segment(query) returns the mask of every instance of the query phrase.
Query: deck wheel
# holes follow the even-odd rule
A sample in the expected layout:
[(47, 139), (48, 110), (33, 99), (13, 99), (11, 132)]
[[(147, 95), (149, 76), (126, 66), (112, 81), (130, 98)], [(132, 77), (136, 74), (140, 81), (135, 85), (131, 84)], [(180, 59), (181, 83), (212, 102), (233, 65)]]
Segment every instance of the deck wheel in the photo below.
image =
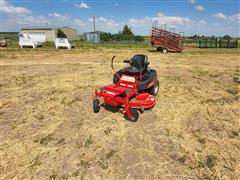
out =
[(94, 99), (93, 102), (93, 109), (94, 113), (98, 113), (100, 109), (100, 103), (98, 99)]
[(126, 119), (132, 122), (136, 122), (138, 120), (139, 116), (138, 110), (136, 109), (131, 109), (128, 111), (130, 111), (132, 116), (130, 119), (125, 112), (125, 116), (124, 114), (125, 119)]

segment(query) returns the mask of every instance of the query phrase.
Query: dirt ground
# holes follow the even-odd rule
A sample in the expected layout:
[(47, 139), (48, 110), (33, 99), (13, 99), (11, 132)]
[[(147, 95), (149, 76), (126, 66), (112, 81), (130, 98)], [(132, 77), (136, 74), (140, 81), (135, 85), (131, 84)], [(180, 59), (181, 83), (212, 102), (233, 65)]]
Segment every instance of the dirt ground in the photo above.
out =
[[(229, 179), (234, 180), (240, 178), (240, 111), (239, 107), (240, 83), (240, 51), (236, 49), (187, 49), (181, 54), (174, 53), (162, 54), (152, 50), (140, 49), (96, 49), (48, 50), (39, 49), (34, 50), (0, 49), (1, 63), (1, 72), (0, 88), (1, 92), (0, 115), (0, 179), (125, 179)], [(112, 73), (110, 66), (110, 60), (113, 55), (117, 56), (115, 66), (120, 68), (124, 66), (122, 60), (133, 56), (136, 52), (149, 55), (150, 67), (157, 69), (159, 81), (161, 85), (156, 106), (140, 115), (140, 119), (135, 123), (129, 122), (119, 113), (114, 113), (101, 109), (97, 115), (92, 112), (92, 100), (94, 89), (112, 83)]]

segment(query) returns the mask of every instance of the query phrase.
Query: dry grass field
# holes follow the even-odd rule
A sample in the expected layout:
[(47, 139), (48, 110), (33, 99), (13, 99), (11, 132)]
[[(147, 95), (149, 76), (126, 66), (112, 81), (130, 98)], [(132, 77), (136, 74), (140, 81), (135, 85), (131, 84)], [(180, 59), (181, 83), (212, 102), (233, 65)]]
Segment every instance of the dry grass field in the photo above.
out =
[[(186, 49), (182, 54), (173, 53), (163, 54), (145, 49), (106, 49), (82, 49), (64, 50), (42, 49), (32, 50), (0, 49), (1, 67), (0, 91), (1, 95), (0, 112), (0, 179), (124, 179), (229, 179), (233, 180), (240, 179), (240, 111), (239, 107), (240, 83), (240, 51), (236, 49)], [(143, 53), (149, 55), (150, 67), (157, 70), (161, 86), (157, 104), (153, 109), (144, 112), (136, 123), (131, 123), (124, 119), (122, 114), (109, 112), (102, 108), (98, 114), (92, 113), (92, 100), (94, 89), (112, 82), (112, 71), (110, 67), (110, 60), (113, 55), (117, 56), (115, 65), (120, 68), (124, 66), (122, 60), (132, 56), (136, 53)]]

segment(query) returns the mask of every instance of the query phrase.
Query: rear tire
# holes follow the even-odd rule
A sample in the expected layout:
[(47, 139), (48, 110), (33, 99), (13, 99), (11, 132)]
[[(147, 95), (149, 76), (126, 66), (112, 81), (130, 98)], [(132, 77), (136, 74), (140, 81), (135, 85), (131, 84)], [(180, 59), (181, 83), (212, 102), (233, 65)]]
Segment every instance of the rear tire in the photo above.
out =
[(139, 116), (138, 110), (136, 109), (130, 109), (130, 111), (132, 115), (131, 119), (130, 117), (129, 119), (126, 113), (125, 112), (124, 118), (125, 116), (125, 119), (129, 120), (127, 121), (136, 122), (138, 120)]
[(159, 91), (159, 81), (157, 80), (151, 88), (150, 87), (149, 93), (154, 96), (158, 96), (157, 95)]
[(98, 113), (100, 109), (100, 103), (98, 99), (94, 99), (93, 102), (93, 109), (94, 113)]
[(116, 73), (115, 73), (113, 77), (113, 84), (116, 84), (119, 80), (119, 78)]

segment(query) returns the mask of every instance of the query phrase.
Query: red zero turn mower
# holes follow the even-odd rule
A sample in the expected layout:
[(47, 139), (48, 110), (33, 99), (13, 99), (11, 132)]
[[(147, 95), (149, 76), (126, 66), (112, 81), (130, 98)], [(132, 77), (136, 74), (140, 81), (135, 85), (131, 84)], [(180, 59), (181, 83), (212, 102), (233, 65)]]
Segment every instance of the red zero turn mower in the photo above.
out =
[[(95, 113), (98, 113), (101, 105), (109, 108), (108, 109), (116, 111), (124, 108), (123, 113), (125, 113), (125, 118), (131, 121), (137, 121), (139, 117), (138, 111), (143, 112), (144, 109), (150, 109), (155, 105), (156, 101), (156, 96), (159, 90), (159, 82), (157, 79), (157, 73), (155, 70), (147, 68), (149, 64), (147, 55), (138, 54), (134, 56), (129, 60), (124, 60), (123, 63), (129, 63), (131, 67), (127, 67), (116, 72), (113, 66), (113, 61), (116, 56), (112, 57), (111, 66), (115, 73), (113, 77), (113, 85), (103, 86), (100, 90), (95, 92), (95, 97), (93, 101), (93, 109)], [(99, 98), (102, 97), (103, 99), (103, 104), (100, 104)]]

